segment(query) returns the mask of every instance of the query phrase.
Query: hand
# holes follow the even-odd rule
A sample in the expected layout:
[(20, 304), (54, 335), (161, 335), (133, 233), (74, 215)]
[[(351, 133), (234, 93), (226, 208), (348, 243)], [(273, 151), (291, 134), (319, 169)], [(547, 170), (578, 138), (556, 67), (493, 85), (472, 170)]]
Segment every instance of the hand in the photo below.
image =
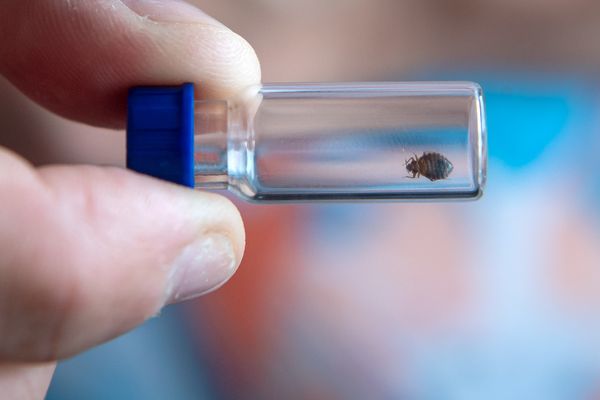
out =
[[(238, 267), (244, 248), (244, 228), (237, 209), (222, 196), (194, 191), (117, 168), (85, 166), (50, 166), (36, 169), (18, 155), (0, 147), (0, 393), (7, 398), (43, 398), (54, 368), (54, 360), (67, 357), (126, 332), (158, 312), (164, 305), (206, 293), (222, 285)], [(193, 81), (200, 82), (200, 96), (226, 98), (246, 86), (260, 82), (260, 69), (255, 53), (245, 40), (189, 4), (173, 0), (7, 0), (0, 11), (0, 72), (25, 94), (47, 108), (66, 117), (98, 126), (121, 128), (125, 125), (125, 100), (127, 88), (136, 85), (165, 85)]]

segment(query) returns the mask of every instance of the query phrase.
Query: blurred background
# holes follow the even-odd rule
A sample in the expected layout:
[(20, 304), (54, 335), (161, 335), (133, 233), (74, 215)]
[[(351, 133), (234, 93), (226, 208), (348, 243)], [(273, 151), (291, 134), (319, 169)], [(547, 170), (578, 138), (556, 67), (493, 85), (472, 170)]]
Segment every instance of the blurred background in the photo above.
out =
[[(468, 79), (481, 83), (486, 97), (489, 140), (488, 185), (481, 201), (464, 203), (262, 206), (238, 202), (247, 226), (247, 252), (238, 273), (221, 290), (186, 304), (168, 307), (162, 315), (127, 335), (60, 364), (48, 394), (48, 399), (219, 399), (600, 399), (600, 136), (600, 1), (586, 0), (197, 0), (196, 4), (246, 38), (258, 52), (265, 82)], [(19, 129), (2, 142), (38, 163), (77, 162), (124, 164), (124, 134), (87, 127), (50, 115), (17, 93), (8, 83), (0, 80), (0, 131)]]

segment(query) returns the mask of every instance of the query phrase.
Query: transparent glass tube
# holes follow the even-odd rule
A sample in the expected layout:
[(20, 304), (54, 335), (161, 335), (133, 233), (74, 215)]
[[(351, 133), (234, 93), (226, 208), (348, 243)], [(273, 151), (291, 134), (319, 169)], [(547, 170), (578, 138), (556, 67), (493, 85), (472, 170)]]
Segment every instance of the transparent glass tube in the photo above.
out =
[(198, 188), (229, 188), (248, 200), (263, 201), (366, 200), (441, 199), (473, 199), (481, 195), (485, 179), (486, 157), (486, 138), (482, 90), (477, 84), (466, 82), (400, 82), (390, 83), (264, 85), (250, 89), (235, 101), (198, 101), (195, 105), (195, 181)]

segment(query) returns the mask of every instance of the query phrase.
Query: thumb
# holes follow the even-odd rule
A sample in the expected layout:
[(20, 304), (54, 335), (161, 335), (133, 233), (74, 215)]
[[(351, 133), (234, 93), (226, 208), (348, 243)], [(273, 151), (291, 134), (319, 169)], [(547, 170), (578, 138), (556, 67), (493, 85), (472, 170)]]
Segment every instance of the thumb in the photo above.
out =
[(218, 195), (196, 192), (120, 169), (84, 166), (74, 167), (47, 167), (36, 170), (12, 153), (0, 150), (0, 191), (2, 198), (0, 215), (0, 360), (38, 361), (65, 357), (121, 334), (153, 315), (165, 304), (205, 293), (223, 284), (235, 271), (243, 254), (244, 230), (238, 211), (229, 201)]

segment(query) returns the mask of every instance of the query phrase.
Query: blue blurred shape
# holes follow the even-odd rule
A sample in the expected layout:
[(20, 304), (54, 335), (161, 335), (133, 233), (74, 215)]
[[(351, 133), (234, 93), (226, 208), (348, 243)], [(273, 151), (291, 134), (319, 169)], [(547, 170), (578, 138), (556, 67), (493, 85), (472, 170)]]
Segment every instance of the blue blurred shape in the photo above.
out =
[(537, 93), (529, 88), (523, 91), (518, 90), (510, 91), (499, 91), (492, 87), (486, 94), (489, 153), (490, 157), (500, 159), (509, 166), (517, 168), (524, 166), (536, 159), (555, 138), (564, 132), (570, 118), (572, 106), (566, 93)]
[(109, 399), (113, 400), (138, 399), (152, 400), (173, 399), (207, 399), (214, 398), (206, 372), (183, 320), (184, 316), (177, 305), (164, 309), (160, 317), (152, 319), (136, 329), (110, 342), (95, 348), (66, 361), (60, 362), (47, 395), (47, 400), (59, 400), (83, 399), (94, 400)]

